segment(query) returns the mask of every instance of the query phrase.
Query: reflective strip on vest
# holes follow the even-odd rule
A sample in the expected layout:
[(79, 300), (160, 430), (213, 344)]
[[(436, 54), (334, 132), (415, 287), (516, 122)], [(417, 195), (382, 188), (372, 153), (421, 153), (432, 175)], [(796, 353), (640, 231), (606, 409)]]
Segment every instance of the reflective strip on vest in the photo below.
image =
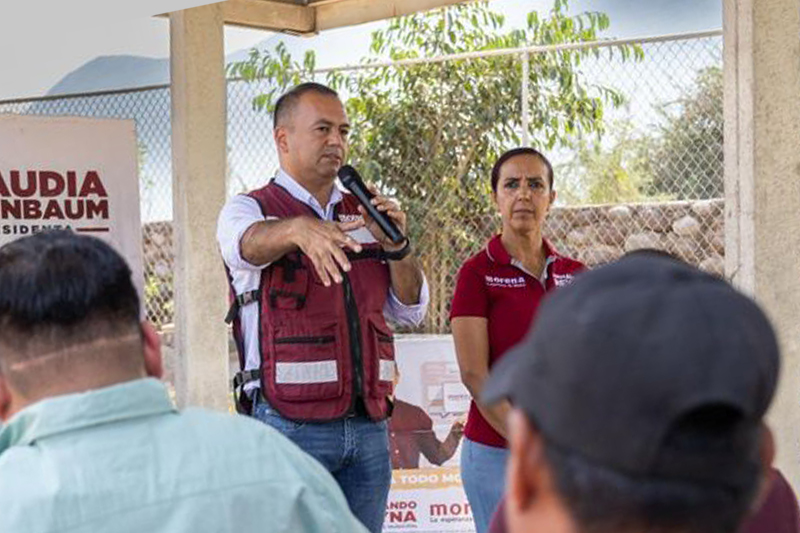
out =
[(334, 382), (338, 382), (338, 369), (336, 360), (313, 362), (280, 362), (276, 363), (276, 384), (310, 384)]
[(384, 381), (393, 381), (395, 374), (395, 362), (381, 359), (379, 369), (379, 380)]

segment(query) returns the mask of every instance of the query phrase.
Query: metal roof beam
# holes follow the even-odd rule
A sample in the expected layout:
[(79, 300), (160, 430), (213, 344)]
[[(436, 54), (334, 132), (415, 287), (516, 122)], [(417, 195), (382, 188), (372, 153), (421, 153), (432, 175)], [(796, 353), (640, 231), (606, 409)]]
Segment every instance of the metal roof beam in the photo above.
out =
[(316, 17), (315, 8), (306, 6), (262, 0), (228, 0), (220, 3), (222, 7), (224, 23), (229, 25), (299, 34), (312, 34), (316, 32)]
[(381, 20), (452, 5), (465, 2), (462, 0), (342, 0), (337, 2), (322, 3), (321, 5), (315, 5), (316, 13), (316, 30), (319, 31)]

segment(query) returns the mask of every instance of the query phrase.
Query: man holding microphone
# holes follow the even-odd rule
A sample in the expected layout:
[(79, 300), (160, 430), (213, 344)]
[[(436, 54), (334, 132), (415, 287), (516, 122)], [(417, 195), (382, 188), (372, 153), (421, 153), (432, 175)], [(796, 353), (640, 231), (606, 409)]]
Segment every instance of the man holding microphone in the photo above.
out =
[(335, 179), (346, 158), (349, 126), (341, 100), (331, 88), (315, 83), (305, 83), (294, 87), (278, 99), (274, 112), (274, 137), (281, 169), (266, 187), (230, 199), (219, 216), (217, 236), (235, 299), (228, 318), (232, 320), (243, 370), (234, 381), (242, 390), (237, 406), (280, 431), (321, 462), (335, 476), (354, 514), (374, 533), (381, 531), (391, 476), (386, 420), (395, 368), (393, 338), (385, 319), (401, 325), (418, 325), (424, 318), (428, 301), (428, 285), (406, 238), (394, 243), (375, 219), (384, 216), (404, 234), (407, 216), (396, 203), (379, 195), (371, 199), (375, 217), (354, 196), (336, 187)]

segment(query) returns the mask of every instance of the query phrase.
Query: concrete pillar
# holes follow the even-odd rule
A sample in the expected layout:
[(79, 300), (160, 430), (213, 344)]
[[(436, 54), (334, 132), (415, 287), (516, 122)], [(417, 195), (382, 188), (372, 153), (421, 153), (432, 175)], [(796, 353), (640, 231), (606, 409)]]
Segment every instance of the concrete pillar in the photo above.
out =
[(782, 374), (777, 397), (768, 417), (778, 444), (778, 465), (796, 489), (800, 489), (800, 2), (796, 0), (725, 0), (724, 5), (726, 243), (726, 272), (736, 285), (756, 298), (766, 310), (778, 332), (782, 349)]
[(198, 405), (219, 410), (228, 410), (228, 358), (226, 330), (223, 320), (226, 310), (226, 281), (215, 239), (216, 218), (225, 200), (226, 154), (226, 87), (224, 75), (224, 45), (222, 12), (219, 3), (170, 13), (171, 59), (171, 81), (174, 229), (176, 251), (175, 280), (176, 324), (176, 389), (179, 405)]

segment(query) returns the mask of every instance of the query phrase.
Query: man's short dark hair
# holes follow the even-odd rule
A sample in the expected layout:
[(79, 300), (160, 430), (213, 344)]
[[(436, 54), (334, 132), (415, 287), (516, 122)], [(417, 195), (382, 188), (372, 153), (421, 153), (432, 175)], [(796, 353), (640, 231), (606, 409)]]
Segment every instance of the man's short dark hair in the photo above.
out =
[[(642, 531), (657, 531), (665, 533), (733, 533), (737, 530), (749, 509), (759, 483), (759, 472), (754, 469), (748, 482), (735, 486), (704, 483), (658, 477), (634, 476), (596, 463), (545, 438), (545, 457), (554, 477), (557, 490), (577, 524), (580, 533), (624, 533)], [(713, 406), (697, 410), (679, 422), (666, 436), (666, 447), (676, 449), (691, 447), (707, 450), (725, 448), (732, 439), (733, 427), (740, 421), (739, 413), (724, 406)]]
[(273, 127), (276, 128), (284, 123), (292, 113), (302, 96), (307, 93), (312, 92), (322, 95), (331, 96), (338, 98), (338, 93), (329, 87), (315, 82), (305, 82), (294, 87), (279, 97), (274, 107), (273, 116)]
[(123, 258), (107, 244), (97, 238), (79, 235), (67, 230), (44, 232), (14, 241), (0, 248), (0, 371), (13, 381), (13, 374), (5, 372), (12, 366), (26, 363), (43, 355), (101, 339), (139, 331), (140, 301), (131, 279), (131, 271)]

